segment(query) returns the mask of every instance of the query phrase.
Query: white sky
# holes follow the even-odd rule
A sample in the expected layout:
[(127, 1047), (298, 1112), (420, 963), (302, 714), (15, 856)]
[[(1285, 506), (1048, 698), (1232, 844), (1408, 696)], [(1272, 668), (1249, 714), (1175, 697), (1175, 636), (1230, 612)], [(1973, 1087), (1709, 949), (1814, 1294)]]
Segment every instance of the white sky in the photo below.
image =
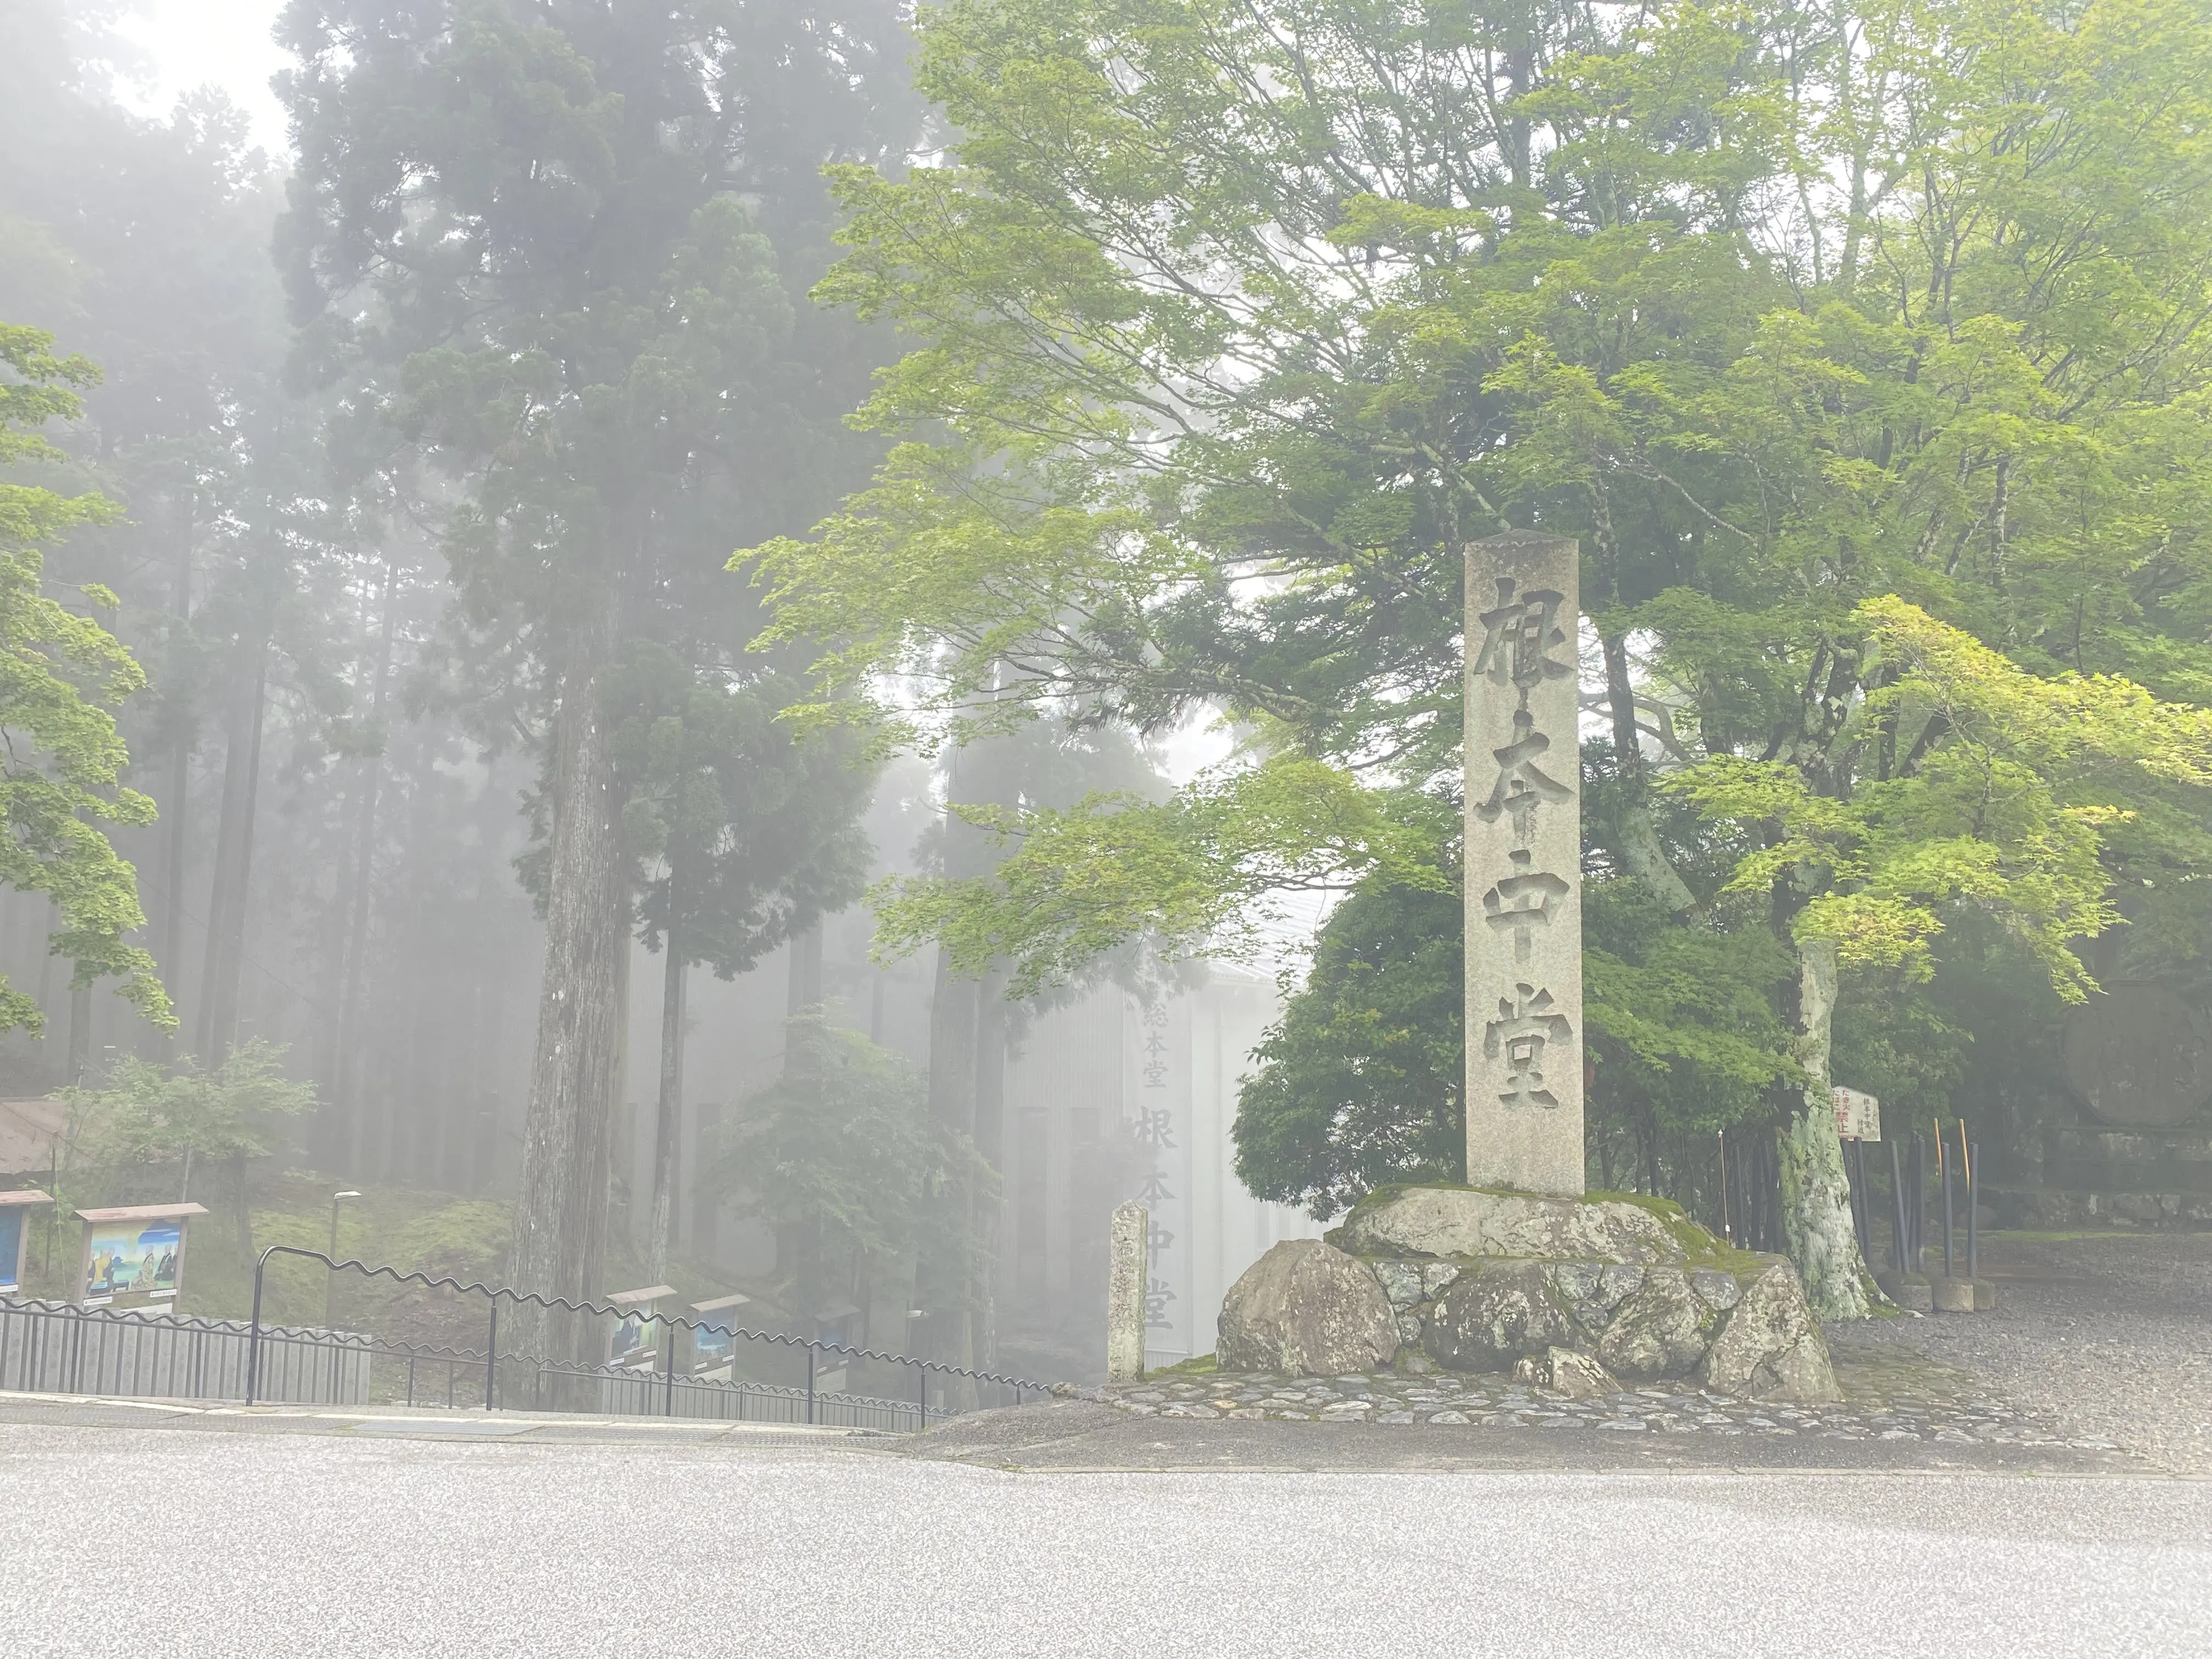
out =
[(282, 0), (138, 0), (135, 15), (123, 21), (120, 31), (144, 48), (152, 58), (153, 79), (146, 87), (118, 87), (118, 95), (126, 105), (150, 116), (166, 116), (181, 93), (210, 83), (221, 87), (252, 119), (256, 140), (275, 155), (287, 149), (283, 113), (269, 87), (270, 79), (287, 61), (270, 37)]

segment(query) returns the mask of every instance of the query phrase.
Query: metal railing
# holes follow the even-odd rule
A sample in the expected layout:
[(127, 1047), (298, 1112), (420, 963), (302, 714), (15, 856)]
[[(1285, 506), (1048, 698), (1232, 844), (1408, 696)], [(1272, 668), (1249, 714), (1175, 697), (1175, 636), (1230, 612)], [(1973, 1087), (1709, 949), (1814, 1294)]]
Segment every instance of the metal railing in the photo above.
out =
[(291, 1327), (262, 1327), (258, 1333), (246, 1322), (184, 1316), (151, 1310), (90, 1309), (46, 1300), (0, 1298), (0, 1389), (110, 1396), (240, 1400), (258, 1354), (262, 1398), (275, 1403), (363, 1405), (368, 1399), (371, 1340), (362, 1334)]
[[(590, 1379), (600, 1409), (613, 1413), (817, 1424), (840, 1419), (853, 1426), (927, 1427), (931, 1378), (963, 1379), (1012, 1396), (1012, 1404), (1051, 1390), (1048, 1383), (783, 1332), (751, 1330), (661, 1313), (642, 1317), (665, 1332), (659, 1371), (609, 1364), (591, 1364), (499, 1349), (501, 1304), (618, 1321), (641, 1317), (635, 1310), (531, 1292), (329, 1255), (301, 1247), (271, 1244), (261, 1252), (256, 1266), (244, 1400), (250, 1406), (263, 1398), (259, 1359), (264, 1280), (270, 1260), (278, 1255), (319, 1263), (327, 1269), (487, 1299), (486, 1347), (481, 1351), (371, 1340), (371, 1351), (409, 1359), (407, 1398), (413, 1404), (417, 1369), (426, 1361), (444, 1370), (448, 1405), (454, 1404), (462, 1368), (480, 1370), (482, 1403), (487, 1411), (514, 1404), (516, 1370), (527, 1368), (532, 1409), (576, 1409), (544, 1402), (550, 1391), (558, 1401), (566, 1390), (546, 1388), (547, 1379)], [(675, 1334), (678, 1329), (727, 1340), (805, 1351), (805, 1388), (735, 1379), (726, 1382), (677, 1374)], [(911, 1401), (885, 1399), (818, 1388), (821, 1359), (835, 1355), (837, 1369), (854, 1360), (910, 1368), (916, 1387)], [(471, 1380), (464, 1383), (472, 1401), (477, 1390)]]

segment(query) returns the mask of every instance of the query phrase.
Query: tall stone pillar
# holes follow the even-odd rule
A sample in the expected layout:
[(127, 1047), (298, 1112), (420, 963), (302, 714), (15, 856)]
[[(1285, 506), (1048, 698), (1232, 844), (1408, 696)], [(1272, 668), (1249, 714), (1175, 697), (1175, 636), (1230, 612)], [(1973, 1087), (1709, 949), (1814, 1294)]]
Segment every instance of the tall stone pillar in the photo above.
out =
[(1465, 940), (1467, 1159), (1470, 1184), (1578, 1196), (1584, 1191), (1583, 1064), (1577, 687), (1578, 544), (1573, 540), (1517, 531), (1474, 543), (1467, 548), (1465, 665)]

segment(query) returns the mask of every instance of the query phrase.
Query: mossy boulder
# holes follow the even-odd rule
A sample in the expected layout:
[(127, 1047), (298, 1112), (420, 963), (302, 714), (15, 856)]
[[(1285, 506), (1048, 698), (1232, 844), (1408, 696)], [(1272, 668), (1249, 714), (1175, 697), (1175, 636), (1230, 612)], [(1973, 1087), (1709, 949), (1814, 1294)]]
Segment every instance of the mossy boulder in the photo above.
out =
[(1360, 1202), (1330, 1237), (1352, 1254), (1378, 1256), (1504, 1257), (1638, 1264), (1682, 1262), (1696, 1254), (1698, 1242), (1709, 1242), (1700, 1229), (1691, 1240), (1647, 1205), (1606, 1196), (1574, 1200), (1475, 1188), (1410, 1187), (1380, 1189)]
[(1425, 1363), (1459, 1371), (1557, 1370), (1565, 1354), (1577, 1387), (1595, 1387), (1594, 1378), (1693, 1381), (1747, 1397), (1814, 1401), (1838, 1398), (1827, 1352), (1795, 1270), (1782, 1258), (1735, 1249), (1714, 1237), (1667, 1201), (1619, 1194), (1564, 1199), (1462, 1187), (1391, 1188), (1370, 1195), (1327, 1240), (1279, 1243), (1238, 1282), (1223, 1307), (1219, 1352), (1224, 1368), (1322, 1376), (1379, 1367), (1400, 1343)]
[(1367, 1265), (1319, 1240), (1304, 1239), (1279, 1242), (1237, 1279), (1224, 1298), (1218, 1323), (1217, 1363), (1224, 1370), (1273, 1372), (1291, 1375), (1334, 1375), (1376, 1370), (1389, 1365), (1400, 1343), (1400, 1328), (1382, 1285)]
[(1715, 1338), (1698, 1369), (1699, 1380), (1720, 1393), (1809, 1403), (1840, 1400), (1826, 1344), (1809, 1310), (1798, 1276), (1786, 1261), (1777, 1261), (1748, 1285)]
[(1537, 1261), (1505, 1261), (1483, 1263), (1479, 1270), (1462, 1273), (1445, 1291), (1425, 1321), (1421, 1340), (1424, 1349), (1447, 1369), (1463, 1371), (1508, 1370), (1520, 1357), (1541, 1354), (1555, 1345), (1571, 1345), (1577, 1334), (1573, 1321), (1554, 1296), (1547, 1266)]
[(1688, 1375), (1705, 1356), (1716, 1316), (1708, 1304), (1693, 1291), (1686, 1273), (1679, 1267), (1653, 1267), (1644, 1272), (1641, 1285), (1613, 1311), (1596, 1344), (1596, 1358), (1614, 1375), (1642, 1380)]

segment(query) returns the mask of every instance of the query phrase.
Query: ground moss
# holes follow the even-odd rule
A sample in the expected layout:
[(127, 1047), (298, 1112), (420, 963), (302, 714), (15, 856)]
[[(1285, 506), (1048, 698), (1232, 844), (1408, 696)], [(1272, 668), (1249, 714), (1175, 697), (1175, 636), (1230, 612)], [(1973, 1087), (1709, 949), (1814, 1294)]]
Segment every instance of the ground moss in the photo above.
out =
[[(1693, 1222), (1675, 1201), (1637, 1193), (1589, 1191), (1574, 1202), (1629, 1204), (1654, 1216), (1686, 1254), (1685, 1267), (1726, 1271), (1742, 1278), (1755, 1277), (1782, 1258), (1738, 1249)], [(1346, 1226), (1353, 1217), (1407, 1191), (1421, 1188), (1480, 1192), (1499, 1196), (1543, 1196), (1501, 1187), (1431, 1182), (1378, 1187), (1362, 1197), (1347, 1215)], [(1343, 1249), (1343, 1226), (1327, 1234), (1325, 1241)]]
[(1755, 1278), (1785, 1257), (1742, 1249), (1723, 1243), (1717, 1243), (1711, 1250), (1690, 1256), (1682, 1265), (1687, 1270), (1717, 1270), (1729, 1273), (1742, 1280)]
[(1214, 1354), (1194, 1356), (1172, 1366), (1148, 1370), (1146, 1374), (1148, 1377), (1168, 1376), (1195, 1376), (1212, 1375), (1218, 1370)]

